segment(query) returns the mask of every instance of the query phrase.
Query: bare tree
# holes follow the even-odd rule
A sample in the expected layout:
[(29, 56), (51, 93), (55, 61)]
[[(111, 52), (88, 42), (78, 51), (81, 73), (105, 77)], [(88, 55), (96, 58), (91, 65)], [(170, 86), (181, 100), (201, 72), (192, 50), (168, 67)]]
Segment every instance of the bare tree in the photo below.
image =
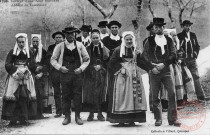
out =
[(189, 17), (192, 18), (194, 12), (199, 10), (200, 9), (204, 9), (206, 5), (206, 1), (196, 1), (194, 0), (192, 3), (190, 8), (188, 8), (189, 12), (190, 12)]
[(168, 9), (168, 16), (171, 22), (171, 28), (174, 28), (175, 26), (176, 21), (174, 20), (176, 20), (173, 16), (172, 10), (173, 4), (173, 0), (163, 0), (163, 5), (167, 7)]
[(119, 0), (112, 0), (111, 4), (112, 2), (112, 6), (111, 10), (108, 11), (105, 9), (98, 3), (94, 0), (88, 0), (95, 8), (99, 10), (99, 12), (103, 15), (104, 19), (108, 19), (108, 20), (112, 17), (118, 6)]
[(152, 8), (152, 3), (151, 5), (152, 0), (149, 0), (148, 3), (148, 8), (153, 18), (156, 17), (156, 16), (153, 9)]

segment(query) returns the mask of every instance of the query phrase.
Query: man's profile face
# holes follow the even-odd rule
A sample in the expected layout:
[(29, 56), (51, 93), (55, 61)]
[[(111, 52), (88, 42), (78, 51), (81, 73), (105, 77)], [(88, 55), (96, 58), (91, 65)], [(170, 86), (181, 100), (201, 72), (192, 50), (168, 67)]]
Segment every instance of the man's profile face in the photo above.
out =
[(25, 47), (25, 43), (26, 39), (23, 37), (19, 38), (17, 38), (17, 42), (18, 46), (21, 50)]
[(185, 32), (189, 32), (191, 28), (191, 25), (187, 24), (185, 24), (184, 26), (183, 24), (183, 29)]
[(156, 34), (158, 35), (162, 35), (163, 34), (164, 26), (162, 25), (154, 25), (154, 29)]
[(119, 27), (116, 25), (112, 25), (110, 29), (112, 34), (116, 36), (119, 32)]
[(56, 44), (58, 44), (64, 41), (64, 39), (62, 35), (61, 34), (57, 34), (57, 36), (56, 34), (54, 39)]

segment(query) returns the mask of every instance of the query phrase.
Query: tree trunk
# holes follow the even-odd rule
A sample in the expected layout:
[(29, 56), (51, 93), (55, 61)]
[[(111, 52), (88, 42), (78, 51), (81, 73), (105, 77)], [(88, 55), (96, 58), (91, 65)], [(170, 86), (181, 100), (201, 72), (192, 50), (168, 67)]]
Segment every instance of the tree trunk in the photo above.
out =
[(180, 9), (179, 16), (179, 21), (181, 27), (182, 25), (182, 15), (184, 11), (184, 9)]
[(148, 3), (148, 7), (151, 14), (153, 18), (156, 17), (156, 16), (153, 9), (152, 10), (151, 4), (151, 0), (149, 0)]

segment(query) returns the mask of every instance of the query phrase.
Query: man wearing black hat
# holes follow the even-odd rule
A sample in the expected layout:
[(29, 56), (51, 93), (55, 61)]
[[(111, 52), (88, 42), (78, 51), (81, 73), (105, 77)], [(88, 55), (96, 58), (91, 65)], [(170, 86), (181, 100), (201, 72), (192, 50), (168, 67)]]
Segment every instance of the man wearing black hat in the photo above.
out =
[(164, 19), (162, 18), (153, 18), (153, 22), (155, 31), (156, 31), (156, 35), (148, 38), (148, 42), (145, 44), (145, 48), (143, 52), (143, 58), (144, 58), (149, 70), (150, 74), (149, 73), (150, 79), (150, 86), (153, 93), (153, 102), (154, 116), (156, 120), (155, 125), (156, 126), (161, 126), (162, 122), (162, 108), (159, 96), (161, 84), (162, 83), (168, 92), (169, 101), (168, 114), (168, 121), (169, 125), (180, 126), (181, 124), (177, 121), (177, 117), (176, 113), (177, 109), (175, 94), (175, 87), (169, 65), (172, 64), (173, 60), (176, 58), (176, 54), (175, 47), (171, 38), (168, 37), (163, 34), (164, 24), (165, 26)]
[(89, 34), (90, 33), (92, 29), (91, 25), (81, 25), (83, 26), (79, 29), (82, 31), (82, 36), (78, 37), (76, 40), (83, 43), (83, 44), (86, 48), (90, 43), (91, 42)]
[(69, 124), (71, 121), (71, 112), (70, 110), (71, 106), (71, 102), (72, 98), (74, 100), (75, 110), (75, 120), (78, 125), (82, 125), (83, 123), (82, 118), (81, 120), (80, 116), (82, 101), (82, 87), (83, 77), (82, 72), (86, 69), (90, 62), (90, 60), (89, 56), (85, 47), (82, 43), (75, 40), (75, 36), (78, 31), (79, 31), (77, 28), (73, 27), (67, 27), (62, 31), (65, 35), (67, 40), (57, 45), (54, 50), (53, 54), (51, 58), (51, 63), (55, 69), (59, 70), (60, 71), (60, 75), (62, 91), (62, 98), (63, 106), (62, 104), (63, 109), (63, 113), (65, 116), (65, 118), (62, 124), (65, 125)]
[(122, 26), (121, 23), (120, 23), (117, 21), (112, 21), (106, 26), (110, 29), (111, 33), (111, 34), (103, 39), (102, 41), (106, 47), (110, 50), (110, 56), (111, 56), (113, 52), (116, 47), (120, 46), (122, 41), (121, 42), (121, 37), (118, 35), (119, 31), (119, 30), (121, 27)]
[(50, 59), (53, 53), (55, 46), (64, 41), (65, 37), (64, 33), (63, 33), (59, 31), (56, 32), (52, 34), (52, 38), (55, 40), (55, 44), (49, 46), (48, 49), (47, 54), (48, 64), (50, 68), (48, 69), (50, 69), (49, 73), (52, 83), (54, 90), (54, 95), (56, 111), (56, 115), (54, 117), (56, 118), (61, 116), (62, 114), (62, 102), (61, 98), (60, 77), (60, 72), (53, 67), (50, 63)]
[(200, 47), (197, 40), (196, 34), (192, 32), (190, 32), (190, 28), (193, 23), (188, 20), (186, 20), (182, 22), (183, 31), (177, 35), (180, 41), (180, 45), (181, 49), (186, 55), (184, 62), (189, 69), (193, 77), (195, 88), (196, 94), (198, 99), (202, 101), (206, 100), (205, 99), (205, 95), (200, 82), (199, 77), (200, 79), (199, 75), (196, 60), (198, 56), (200, 48)]
[(108, 22), (106, 21), (103, 21), (99, 22), (98, 26), (100, 30), (100, 34), (101, 40), (105, 38), (103, 37), (109, 36), (109, 34), (107, 32), (107, 26)]

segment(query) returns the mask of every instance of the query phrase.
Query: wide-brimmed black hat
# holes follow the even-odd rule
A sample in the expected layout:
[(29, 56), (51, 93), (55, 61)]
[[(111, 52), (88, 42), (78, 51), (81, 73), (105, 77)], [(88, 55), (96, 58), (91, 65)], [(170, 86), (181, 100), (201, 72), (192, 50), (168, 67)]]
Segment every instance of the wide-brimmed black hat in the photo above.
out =
[(162, 26), (166, 24), (164, 21), (164, 18), (153, 18), (153, 25), (158, 25)]
[(83, 26), (79, 29), (82, 31), (91, 32), (92, 28), (92, 26), (90, 25), (81, 25)]
[(63, 30), (61, 31), (64, 33), (79, 33), (80, 31), (80, 30), (72, 26), (68, 27), (67, 27)]
[(110, 29), (112, 25), (117, 25), (120, 29), (122, 25), (122, 24), (117, 21), (111, 21), (111, 23), (110, 21), (108, 25), (107, 25), (109, 29)]
[(151, 29), (153, 26), (153, 22), (149, 22), (151, 23), (145, 28), (149, 31), (151, 31)]
[(98, 27), (106, 27), (108, 23), (108, 21), (100, 21), (98, 25)]
[(54, 40), (55, 36), (59, 34), (60, 35), (64, 38), (65, 38), (65, 34), (60, 31), (58, 31), (54, 33), (53, 32), (52, 37)]
[(182, 23), (182, 25), (192, 25), (193, 23), (188, 20), (184, 20)]

